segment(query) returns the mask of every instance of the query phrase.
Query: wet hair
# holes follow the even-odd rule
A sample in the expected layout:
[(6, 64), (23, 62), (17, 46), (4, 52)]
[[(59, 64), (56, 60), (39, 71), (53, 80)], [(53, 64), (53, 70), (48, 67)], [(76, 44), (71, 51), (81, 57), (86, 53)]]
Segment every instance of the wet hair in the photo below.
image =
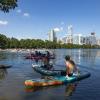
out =
[(69, 63), (74, 66), (75, 66), (75, 62), (73, 60), (69, 60)]
[(70, 60), (70, 56), (68, 54), (66, 57), (65, 55), (65, 60), (68, 61)]

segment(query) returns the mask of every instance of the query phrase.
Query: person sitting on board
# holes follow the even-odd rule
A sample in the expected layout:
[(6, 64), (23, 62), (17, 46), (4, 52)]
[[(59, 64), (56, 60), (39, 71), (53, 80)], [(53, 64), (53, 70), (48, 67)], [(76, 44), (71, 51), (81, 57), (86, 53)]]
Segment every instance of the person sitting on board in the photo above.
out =
[(35, 51), (35, 56), (38, 56), (38, 51)]
[(47, 69), (48, 70), (49, 70), (54, 66), (50, 64), (50, 60), (49, 57), (48, 57), (45, 55), (42, 60), (43, 62), (43, 67)]
[(73, 60), (72, 61), (70, 56), (66, 56), (65, 58), (66, 68), (66, 78), (69, 78), (74, 75), (78, 75), (78, 67), (77, 69), (76, 65)]
[(38, 55), (40, 58), (42, 54), (39, 50)]
[(47, 51), (46, 52), (47, 57), (50, 57), (50, 53), (51, 52)]

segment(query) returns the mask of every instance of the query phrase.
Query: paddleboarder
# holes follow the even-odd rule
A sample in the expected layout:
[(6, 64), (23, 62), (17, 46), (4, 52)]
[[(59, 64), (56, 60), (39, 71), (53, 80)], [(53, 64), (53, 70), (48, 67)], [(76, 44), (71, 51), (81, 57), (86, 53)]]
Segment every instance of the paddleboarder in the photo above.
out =
[(66, 78), (72, 77), (71, 76), (76, 74), (77, 76), (78, 74), (78, 69), (75, 63), (68, 54), (65, 58), (66, 70)]

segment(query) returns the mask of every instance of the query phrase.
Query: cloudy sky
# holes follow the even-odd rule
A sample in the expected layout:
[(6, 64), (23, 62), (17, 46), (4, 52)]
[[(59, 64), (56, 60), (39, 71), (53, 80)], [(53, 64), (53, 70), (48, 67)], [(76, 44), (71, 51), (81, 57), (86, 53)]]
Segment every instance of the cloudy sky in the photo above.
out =
[(74, 34), (79, 33), (83, 34), (84, 35), (88, 35), (93, 31), (95, 31), (97, 36), (99, 36), (100, 38), (100, 0), (18, 0), (18, 7), (14, 10), (12, 10), (8, 13), (7, 14), (0, 11), (0, 33), (1, 33), (9, 37), (15, 37), (19, 39), (24, 38), (32, 38), (47, 39), (49, 30), (51, 29), (55, 29), (57, 31), (57, 35), (58, 37), (62, 37), (66, 35), (67, 33), (67, 29), (68, 25), (72, 25), (73, 27)]

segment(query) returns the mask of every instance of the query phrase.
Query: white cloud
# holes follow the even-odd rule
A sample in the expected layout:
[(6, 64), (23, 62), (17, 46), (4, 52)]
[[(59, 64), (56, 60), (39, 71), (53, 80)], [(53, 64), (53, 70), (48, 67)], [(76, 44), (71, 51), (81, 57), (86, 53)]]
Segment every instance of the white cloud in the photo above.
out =
[(54, 29), (55, 32), (59, 32), (61, 30), (58, 28), (54, 28)]
[(28, 17), (31, 15), (28, 13), (24, 13), (23, 16)]
[(23, 12), (19, 9), (18, 11), (17, 9), (17, 13), (20, 13)]
[(19, 8), (16, 12), (21, 14), (26, 17), (29, 17), (30, 15), (30, 14), (26, 12), (22, 12), (21, 8), (20, 10)]
[(0, 25), (7, 25), (8, 23), (8, 21), (4, 21), (0, 20)]

